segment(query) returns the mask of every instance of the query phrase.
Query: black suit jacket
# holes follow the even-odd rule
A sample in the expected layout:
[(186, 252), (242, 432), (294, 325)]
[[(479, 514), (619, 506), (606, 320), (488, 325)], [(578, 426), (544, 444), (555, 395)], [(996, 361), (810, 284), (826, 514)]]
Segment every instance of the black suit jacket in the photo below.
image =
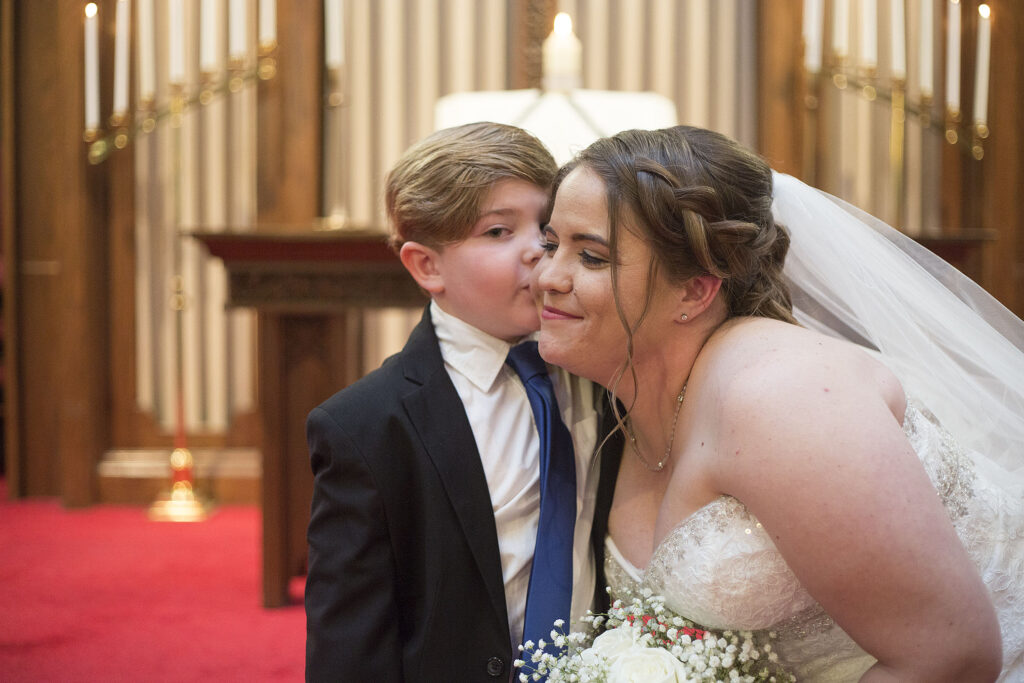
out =
[(308, 535), (309, 563), (305, 596), (307, 619), (306, 679), (313, 681), (508, 681), (515, 656), (510, 641), (496, 528), (485, 474), (466, 413), (444, 365), (428, 309), (402, 351), (366, 377), (334, 395), (309, 414), (307, 436), (315, 484)]

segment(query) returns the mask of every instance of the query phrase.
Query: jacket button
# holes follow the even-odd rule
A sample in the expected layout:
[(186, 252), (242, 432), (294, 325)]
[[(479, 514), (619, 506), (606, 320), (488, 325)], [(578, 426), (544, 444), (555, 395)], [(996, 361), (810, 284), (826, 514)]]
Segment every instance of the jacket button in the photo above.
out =
[(504, 670), (504, 663), (501, 658), (495, 656), (488, 659), (486, 667), (486, 670), (489, 676), (496, 678), (502, 674)]

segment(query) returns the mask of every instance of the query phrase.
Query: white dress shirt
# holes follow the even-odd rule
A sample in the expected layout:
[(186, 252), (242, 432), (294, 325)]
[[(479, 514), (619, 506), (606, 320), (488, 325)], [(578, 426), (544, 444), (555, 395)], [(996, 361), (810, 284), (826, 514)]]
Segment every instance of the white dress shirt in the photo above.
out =
[[(510, 630), (514, 651), (522, 640), (526, 598), (539, 518), (539, 437), (524, 385), (505, 361), (511, 345), (443, 311), (435, 302), (431, 304), (431, 316), (448, 373), (464, 405), (485, 472), (496, 524)], [(575, 621), (592, 606), (596, 572), (589, 542), (595, 506), (598, 470), (594, 453), (597, 437), (596, 401), (600, 398), (593, 384), (555, 367), (548, 366), (562, 417), (572, 435), (576, 460), (577, 516), (574, 535), (572, 616)]]

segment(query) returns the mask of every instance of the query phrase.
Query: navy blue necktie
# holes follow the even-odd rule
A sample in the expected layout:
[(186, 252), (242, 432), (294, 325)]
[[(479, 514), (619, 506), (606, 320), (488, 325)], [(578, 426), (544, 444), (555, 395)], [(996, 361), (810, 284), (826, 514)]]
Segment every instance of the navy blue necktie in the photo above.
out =
[(540, 516), (526, 604), (523, 641), (531, 640), (536, 644), (542, 638), (548, 643), (555, 619), (565, 619), (564, 631), (568, 633), (571, 607), (573, 542), (576, 517), (576, 479), (574, 449), (570, 432), (562, 421), (547, 369), (537, 350), (537, 342), (526, 342), (513, 348), (506, 361), (516, 372), (523, 382), (531, 405), (540, 440)]

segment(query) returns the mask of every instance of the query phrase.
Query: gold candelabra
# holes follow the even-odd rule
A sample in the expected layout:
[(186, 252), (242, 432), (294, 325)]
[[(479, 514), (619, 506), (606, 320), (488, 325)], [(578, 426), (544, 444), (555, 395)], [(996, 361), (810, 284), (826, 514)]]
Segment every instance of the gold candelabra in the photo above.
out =
[[(914, 116), (922, 126), (940, 132), (948, 144), (959, 146), (964, 153), (979, 161), (984, 158), (984, 143), (990, 132), (986, 123), (965, 124), (960, 110), (946, 107), (943, 118), (934, 116), (933, 98), (925, 93), (916, 100), (907, 98), (906, 80), (902, 78), (891, 78), (887, 83), (878, 78), (875, 69), (852, 70), (848, 67), (846, 59), (834, 58), (830, 67), (820, 72), (804, 71), (807, 84), (806, 108), (812, 113), (820, 107), (821, 83), (830, 81), (835, 89), (859, 91), (860, 95), (869, 101), (879, 100), (890, 105), (893, 111), (893, 133), (897, 132), (897, 121), (902, 124), (908, 116)], [(898, 141), (903, 142), (902, 125), (898, 131)]]
[(277, 70), (276, 55), (277, 42), (260, 43), (256, 67), (247, 66), (243, 58), (230, 58), (227, 71), (222, 76), (208, 71), (201, 74), (199, 87), (191, 90), (181, 85), (171, 85), (172, 93), (166, 102), (158, 106), (154, 99), (143, 99), (134, 115), (128, 112), (117, 112), (110, 117), (109, 127), (105, 129), (88, 128), (84, 131), (83, 138), (88, 145), (87, 157), (91, 164), (101, 164), (115, 151), (125, 149), (132, 140), (139, 135), (152, 132), (158, 125), (171, 117), (180, 117), (189, 107), (209, 105), (217, 96), (240, 91), (247, 82), (274, 79)]

